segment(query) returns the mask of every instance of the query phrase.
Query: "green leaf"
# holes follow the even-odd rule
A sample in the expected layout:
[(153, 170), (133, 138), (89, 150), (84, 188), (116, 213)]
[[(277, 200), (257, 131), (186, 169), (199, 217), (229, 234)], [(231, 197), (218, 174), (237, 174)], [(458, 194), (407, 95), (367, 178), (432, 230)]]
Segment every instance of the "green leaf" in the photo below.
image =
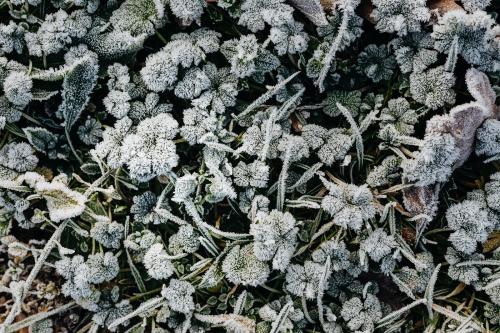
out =
[(85, 174), (90, 175), (99, 175), (100, 173), (100, 171), (99, 166), (95, 163), (85, 163), (81, 165), (80, 168)]
[(49, 131), (43, 128), (39, 127), (28, 127), (23, 129), (23, 131), (27, 137), (29, 142), (37, 151), (45, 153), (50, 149), (54, 149), (56, 145), (57, 141), (57, 136)]
[(32, 92), (32, 99), (35, 100), (39, 101), (43, 101), (47, 100), (56, 95), (60, 92), (58, 91), (50, 91), (39, 89), (34, 89)]

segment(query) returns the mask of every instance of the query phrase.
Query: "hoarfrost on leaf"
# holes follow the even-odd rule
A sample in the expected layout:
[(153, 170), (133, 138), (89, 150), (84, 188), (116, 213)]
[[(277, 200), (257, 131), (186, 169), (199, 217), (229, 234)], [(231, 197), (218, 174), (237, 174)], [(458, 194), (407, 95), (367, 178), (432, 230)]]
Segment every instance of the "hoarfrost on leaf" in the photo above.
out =
[(270, 272), (268, 264), (258, 259), (254, 253), (252, 244), (242, 246), (237, 245), (232, 248), (226, 256), (222, 264), (222, 270), (225, 274), (227, 280), (234, 284), (239, 284), (251, 286), (257, 286), (266, 282)]

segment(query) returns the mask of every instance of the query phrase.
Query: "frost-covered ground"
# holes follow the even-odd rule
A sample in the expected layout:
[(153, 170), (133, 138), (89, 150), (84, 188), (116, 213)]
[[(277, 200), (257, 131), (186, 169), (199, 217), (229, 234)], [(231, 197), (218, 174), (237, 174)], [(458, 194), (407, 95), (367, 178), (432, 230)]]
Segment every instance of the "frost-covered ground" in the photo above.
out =
[(500, 0), (0, 0), (0, 333), (17, 332), (45, 333), (150, 332), (200, 333), (225, 331), (235, 333), (500, 332), (500, 107), (495, 100), (500, 89)]

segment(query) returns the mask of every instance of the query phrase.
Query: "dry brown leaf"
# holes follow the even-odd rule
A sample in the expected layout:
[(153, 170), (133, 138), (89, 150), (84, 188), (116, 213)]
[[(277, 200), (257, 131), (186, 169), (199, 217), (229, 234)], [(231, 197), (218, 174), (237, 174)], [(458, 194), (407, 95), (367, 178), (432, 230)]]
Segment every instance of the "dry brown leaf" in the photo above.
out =
[(429, 0), (427, 3), (429, 9), (438, 11), (440, 15), (442, 15), (447, 12), (449, 11), (456, 10), (464, 10), (461, 6), (457, 4), (455, 0)]
[(498, 248), (500, 248), (500, 231), (495, 231), (497, 232), (492, 233), (488, 239), (483, 245), (483, 253), (486, 253), (491, 252), (497, 249)]

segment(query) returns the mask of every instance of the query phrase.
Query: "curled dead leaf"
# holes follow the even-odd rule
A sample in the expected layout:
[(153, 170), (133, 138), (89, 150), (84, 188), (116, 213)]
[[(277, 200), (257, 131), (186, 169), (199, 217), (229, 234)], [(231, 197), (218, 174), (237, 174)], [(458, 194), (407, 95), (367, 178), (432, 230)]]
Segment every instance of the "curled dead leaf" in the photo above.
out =
[(464, 10), (461, 6), (457, 4), (455, 0), (429, 0), (427, 3), (428, 8), (435, 11), (440, 15), (442, 15), (447, 12), (454, 10)]

